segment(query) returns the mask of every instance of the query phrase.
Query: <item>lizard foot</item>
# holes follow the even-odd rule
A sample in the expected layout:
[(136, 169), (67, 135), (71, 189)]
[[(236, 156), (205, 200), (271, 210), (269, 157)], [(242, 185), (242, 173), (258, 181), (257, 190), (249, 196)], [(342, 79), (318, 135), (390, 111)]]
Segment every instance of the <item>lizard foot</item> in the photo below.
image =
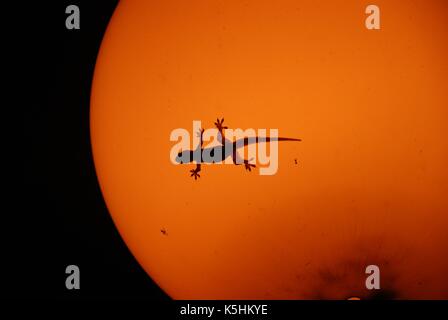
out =
[(192, 178), (193, 176), (196, 181), (198, 177), (200, 178), (199, 170), (197, 168), (195, 169), (190, 170), (191, 174), (190, 176), (191, 176)]
[(223, 124), (224, 118), (221, 119), (223, 120), (219, 120), (219, 118), (217, 118), (217, 122), (214, 123), (218, 130), (218, 131), (222, 132), (223, 129), (228, 129), (228, 127), (227, 126), (223, 126)]
[(256, 165), (248, 163), (249, 162), (245, 162), (244, 165), (245, 165), (245, 169), (249, 171), (251, 171), (251, 168), (255, 168), (256, 166)]

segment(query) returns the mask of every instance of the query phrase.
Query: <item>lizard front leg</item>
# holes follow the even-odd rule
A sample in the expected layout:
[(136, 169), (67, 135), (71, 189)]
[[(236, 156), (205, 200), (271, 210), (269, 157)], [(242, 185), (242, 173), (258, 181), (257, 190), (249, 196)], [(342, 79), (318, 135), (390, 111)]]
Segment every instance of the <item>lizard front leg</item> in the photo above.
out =
[(201, 164), (197, 164), (195, 169), (190, 170), (191, 174), (190, 176), (194, 177), (195, 180), (197, 180), (198, 176), (200, 179), (200, 175), (199, 173), (201, 170)]
[[(195, 178), (196, 181), (198, 177), (199, 178), (200, 178), (200, 174), (199, 173), (201, 170), (201, 165), (202, 164), (198, 163), (195, 169), (190, 170), (191, 176)], [(197, 133), (197, 135), (200, 139), (200, 149), (202, 153), (203, 139), (203, 134), (205, 130), (206, 129), (201, 128)]]
[[(225, 145), (226, 141), (227, 142), (224, 135), (224, 129), (228, 129), (228, 127), (223, 125), (224, 118), (223, 117), (220, 121), (218, 117), (217, 120), (214, 124), (218, 130), (221, 138), (220, 141), (221, 144)], [(219, 136), (218, 139), (219, 141)]]
[(203, 144), (203, 134), (205, 130), (206, 129), (201, 128), (197, 133), (197, 137), (201, 138), (200, 139), (200, 146), (202, 150)]

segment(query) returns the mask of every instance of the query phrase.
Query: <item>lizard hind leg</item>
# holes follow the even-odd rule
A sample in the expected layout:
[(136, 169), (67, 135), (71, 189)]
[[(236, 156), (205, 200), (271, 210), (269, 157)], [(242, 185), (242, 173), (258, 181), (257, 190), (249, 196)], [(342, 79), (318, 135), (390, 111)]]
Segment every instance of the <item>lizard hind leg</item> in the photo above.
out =
[(217, 120), (214, 124), (219, 131), (221, 132), (225, 129), (229, 129), (228, 128), (227, 126), (223, 126), (224, 119), (223, 117), (220, 121), (219, 118), (217, 118)]
[(251, 164), (250, 161), (252, 161), (252, 159), (248, 160), (244, 159), (239, 156), (238, 152), (236, 152), (233, 157), (233, 161), (235, 165), (239, 165), (244, 164), (245, 169), (249, 171), (249, 172), (253, 169), (251, 168), (256, 168), (256, 166), (255, 164)]
[(245, 169), (249, 171), (250, 172), (252, 168), (254, 168), (257, 166), (254, 164), (249, 163), (249, 160), (244, 160)]

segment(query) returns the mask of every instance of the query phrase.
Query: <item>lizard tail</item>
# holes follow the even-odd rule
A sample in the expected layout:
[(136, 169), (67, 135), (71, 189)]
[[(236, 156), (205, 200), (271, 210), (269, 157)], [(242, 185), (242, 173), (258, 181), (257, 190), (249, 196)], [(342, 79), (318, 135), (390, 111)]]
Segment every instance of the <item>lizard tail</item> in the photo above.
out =
[[(280, 137), (276, 138), (277, 140), (278, 141), (302, 141), (301, 139), (293, 138), (289, 138)], [(271, 140), (274, 141), (276, 140)]]
[(242, 139), (240, 139), (234, 142), (234, 147), (235, 149), (240, 147), (258, 143), (267, 143), (273, 141), (301, 141), (303, 140), (297, 138), (277, 137), (260, 137), (256, 136), (258, 137), (246, 137)]

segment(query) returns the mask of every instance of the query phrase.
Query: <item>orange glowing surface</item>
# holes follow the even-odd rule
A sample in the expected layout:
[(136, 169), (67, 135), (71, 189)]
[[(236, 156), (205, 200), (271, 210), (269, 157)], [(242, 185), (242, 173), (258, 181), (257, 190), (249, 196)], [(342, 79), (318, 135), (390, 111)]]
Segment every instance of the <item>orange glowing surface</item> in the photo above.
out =
[[(368, 298), (373, 294), (364, 287), (366, 265), (373, 264), (380, 266), (382, 292), (388, 298), (448, 298), (448, 260), (446, 252), (448, 241), (448, 146), (447, 131), (448, 109), (448, 32), (447, 5), (445, 1), (374, 1), (381, 10), (381, 30), (367, 30), (364, 25), (366, 1), (330, 1), (208, 1), (120, 1), (105, 35), (97, 61), (91, 97), (91, 133), (95, 165), (104, 197), (117, 228), (133, 254), (149, 275), (173, 298), (328, 299)], [(197, 182), (188, 175), (194, 164), (173, 165), (169, 159), (171, 147), (170, 134), (175, 127), (191, 130), (193, 120), (201, 120), (204, 127), (212, 127), (217, 117), (225, 117), (225, 124), (233, 128), (278, 128), (281, 136), (300, 137), (303, 142), (279, 144), (279, 170), (274, 176), (263, 176), (234, 165), (205, 165)]]

